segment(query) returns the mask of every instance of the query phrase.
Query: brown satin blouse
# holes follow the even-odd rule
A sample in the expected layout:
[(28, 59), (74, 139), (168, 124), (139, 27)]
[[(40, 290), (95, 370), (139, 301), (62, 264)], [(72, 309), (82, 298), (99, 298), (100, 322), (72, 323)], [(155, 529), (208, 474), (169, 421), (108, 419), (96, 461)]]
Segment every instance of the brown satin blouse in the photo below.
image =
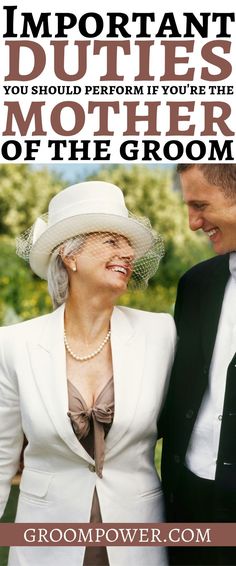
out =
[[(106, 384), (98, 396), (93, 407), (89, 408), (78, 389), (68, 379), (69, 410), (68, 414), (70, 418), (73, 429), (78, 439), (89, 454), (95, 461), (95, 471), (100, 478), (102, 478), (102, 474), (105, 452), (105, 438), (111, 426), (114, 415), (114, 385), (112, 377)], [(106, 548), (102, 547), (87, 547), (85, 553), (83, 566), (109, 566), (108, 558)], [(102, 522), (100, 507), (97, 492), (95, 488), (92, 504), (90, 519), (90, 523)]]

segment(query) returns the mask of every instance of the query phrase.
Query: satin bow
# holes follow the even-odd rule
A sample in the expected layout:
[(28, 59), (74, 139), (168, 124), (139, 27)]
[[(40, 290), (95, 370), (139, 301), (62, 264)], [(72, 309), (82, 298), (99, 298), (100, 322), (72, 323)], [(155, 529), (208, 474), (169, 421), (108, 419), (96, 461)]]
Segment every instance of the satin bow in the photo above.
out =
[(112, 423), (114, 412), (114, 402), (110, 403), (111, 404), (97, 405), (88, 409), (82, 409), (75, 412), (68, 412), (74, 431), (78, 439), (86, 438), (89, 433), (91, 420), (93, 421), (94, 433), (94, 450), (95, 470), (98, 476), (102, 478), (102, 472), (105, 454), (105, 448), (104, 444), (105, 434), (104, 425)]
[(109, 405), (97, 405), (91, 408), (87, 409), (82, 409), (75, 412), (72, 411), (67, 414), (71, 419), (75, 433), (79, 439), (86, 437), (89, 434), (91, 418), (93, 419), (93, 422), (96, 421), (100, 423), (108, 424), (112, 422), (113, 415), (114, 409), (114, 402)]

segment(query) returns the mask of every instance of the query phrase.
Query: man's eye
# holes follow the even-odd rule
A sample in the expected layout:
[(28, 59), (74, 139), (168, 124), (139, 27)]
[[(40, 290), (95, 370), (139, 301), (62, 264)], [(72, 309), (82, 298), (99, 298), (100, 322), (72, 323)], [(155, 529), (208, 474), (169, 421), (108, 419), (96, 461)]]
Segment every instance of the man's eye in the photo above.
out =
[(195, 203), (193, 206), (194, 209), (196, 210), (200, 210), (200, 211), (205, 209), (206, 205), (206, 204)]

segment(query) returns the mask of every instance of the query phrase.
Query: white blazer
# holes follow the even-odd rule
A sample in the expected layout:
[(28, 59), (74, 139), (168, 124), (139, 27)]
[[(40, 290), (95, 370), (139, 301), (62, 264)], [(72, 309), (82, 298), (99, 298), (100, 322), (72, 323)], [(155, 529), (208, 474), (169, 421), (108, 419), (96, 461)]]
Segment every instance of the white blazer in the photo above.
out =
[[(163, 506), (160, 482), (154, 467), (153, 458), (157, 434), (157, 421), (163, 401), (175, 349), (175, 329), (172, 317), (167, 314), (156, 314), (123, 307), (114, 307), (111, 323), (111, 338), (115, 399), (115, 409), (114, 420), (105, 442), (105, 458), (102, 479), (93, 470), (94, 462), (75, 436), (68, 415), (68, 400), (65, 350), (63, 340), (63, 324), (64, 306), (51, 314), (0, 329), (0, 510), (2, 515), (9, 495), (11, 480), (17, 470), (24, 432), (28, 440), (28, 445), (25, 451), (25, 467), (22, 475), (16, 521), (34, 523), (62, 522), (67, 523), (88, 523), (95, 485), (98, 493), (103, 522), (112, 523), (137, 522), (159, 522), (163, 520)], [(79, 566), (83, 564), (84, 547), (45, 546), (41, 547), (13, 547), (10, 551), (9, 566)], [(120, 566), (125, 563), (131, 566), (159, 566), (166, 563), (165, 549), (156, 547), (114, 547), (107, 548), (110, 566)]]

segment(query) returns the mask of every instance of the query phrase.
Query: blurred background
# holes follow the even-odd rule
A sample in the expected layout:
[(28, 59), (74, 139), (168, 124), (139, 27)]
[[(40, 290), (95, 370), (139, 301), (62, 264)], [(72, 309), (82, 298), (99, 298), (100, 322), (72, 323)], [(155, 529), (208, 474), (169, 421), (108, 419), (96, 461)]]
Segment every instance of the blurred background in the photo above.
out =
[(47, 292), (47, 285), (31, 272), (28, 264), (15, 255), (15, 237), (32, 225), (38, 216), (47, 211), (48, 203), (52, 196), (70, 184), (94, 178), (111, 182), (121, 187), (124, 192), (128, 208), (135, 214), (147, 216), (155, 229), (164, 236), (166, 254), (155, 277), (151, 279), (148, 290), (128, 292), (121, 300), (122, 304), (147, 310), (173, 312), (177, 282), (179, 277), (191, 266), (213, 254), (205, 235), (191, 232), (188, 227), (186, 208), (182, 201), (178, 177), (174, 166), (110, 165), (103, 166), (89, 165), (39, 165), (31, 166), (27, 164), (0, 165), (0, 324), (4, 325), (27, 319), (49, 312), (52, 308), (50, 298)]
[[(211, 256), (212, 250), (204, 234), (191, 232), (188, 226), (187, 211), (182, 201), (178, 176), (174, 166), (166, 165), (108, 165), (104, 166), (90, 165), (46, 165), (10, 164), (0, 166), (0, 325), (7, 325), (52, 311), (51, 301), (47, 291), (47, 284), (31, 272), (29, 265), (15, 255), (15, 237), (32, 225), (38, 216), (47, 211), (49, 201), (55, 194), (65, 187), (78, 182), (95, 179), (108, 181), (118, 185), (123, 189), (128, 209), (135, 214), (148, 217), (154, 228), (164, 236), (166, 254), (161, 262), (158, 272), (150, 281), (148, 289), (144, 291), (137, 290), (126, 293), (119, 302), (124, 305), (157, 312), (163, 311), (173, 313), (178, 278), (192, 265)], [(14, 518), (18, 495), (20, 471), (14, 480), (9, 501), (2, 522), (12, 522)], [(8, 549), (0, 547), (0, 566), (6, 566)], [(156, 451), (156, 464), (158, 471), (160, 464), (161, 446), (159, 442)]]

